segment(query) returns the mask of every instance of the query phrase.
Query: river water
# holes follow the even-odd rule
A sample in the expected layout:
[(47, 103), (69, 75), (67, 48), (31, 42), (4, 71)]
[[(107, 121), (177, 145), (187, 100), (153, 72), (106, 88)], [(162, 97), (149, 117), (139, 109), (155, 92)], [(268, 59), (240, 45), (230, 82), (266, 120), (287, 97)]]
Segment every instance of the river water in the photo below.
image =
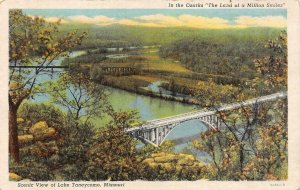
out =
[[(125, 111), (132, 110), (136, 110), (140, 119), (144, 121), (154, 119), (166, 117), (184, 113), (196, 110), (196, 106), (179, 102), (170, 101), (157, 98), (150, 97), (129, 92), (122, 90), (109, 87), (105, 87), (109, 96), (109, 100), (111, 104), (115, 110), (120, 110)], [(185, 137), (197, 136), (202, 132), (206, 130), (206, 126), (198, 120), (192, 120), (178, 125), (168, 136), (166, 139), (171, 140), (181, 139), (181, 142), (175, 146), (175, 151), (178, 152), (185, 150), (192, 152), (199, 158), (203, 161), (206, 162), (210, 159), (205, 153), (195, 150), (189, 146), (189, 142), (182, 141), (182, 138)], [(50, 80), (57, 80), (59, 72), (55, 73), (51, 76), (46, 73), (38, 78), (38, 82), (41, 83), (46, 82)], [(34, 96), (34, 99), (29, 101), (41, 103), (49, 101), (50, 97), (46, 94), (38, 94)], [(101, 127), (106, 124), (109, 120), (108, 116), (104, 116), (103, 118), (94, 118), (93, 121), (96, 127)], [(85, 52), (74, 52), (69, 56), (72, 57), (79, 56)], [(56, 60), (54, 64), (59, 65), (64, 58)]]

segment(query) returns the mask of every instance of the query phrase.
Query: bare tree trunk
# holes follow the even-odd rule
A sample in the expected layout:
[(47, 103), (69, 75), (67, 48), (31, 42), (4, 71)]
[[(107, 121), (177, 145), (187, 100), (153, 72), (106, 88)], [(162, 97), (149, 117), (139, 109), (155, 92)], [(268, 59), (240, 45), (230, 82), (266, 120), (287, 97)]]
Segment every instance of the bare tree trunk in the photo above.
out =
[(17, 121), (17, 114), (18, 106), (14, 105), (14, 104), (11, 100), (9, 103), (9, 154), (12, 159), (16, 162), (18, 163), (20, 161), (19, 158), (19, 149), (18, 138)]

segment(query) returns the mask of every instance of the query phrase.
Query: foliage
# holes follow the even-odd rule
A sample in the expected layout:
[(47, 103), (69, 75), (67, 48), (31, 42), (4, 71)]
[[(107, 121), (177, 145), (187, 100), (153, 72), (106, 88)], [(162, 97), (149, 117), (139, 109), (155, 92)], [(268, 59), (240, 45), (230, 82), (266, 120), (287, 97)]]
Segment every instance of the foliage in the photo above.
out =
[(219, 117), (223, 123), (223, 127), (220, 129), (211, 129), (201, 135), (201, 140), (193, 142), (193, 146), (197, 149), (207, 152), (212, 158), (214, 178), (218, 180), (263, 180), (286, 179), (286, 176), (281, 173), (285, 173), (287, 158), (287, 125), (286, 116), (287, 118), (286, 100), (270, 104), (256, 105), (252, 108), (244, 107), (235, 112), (220, 112)]
[(73, 47), (80, 44), (86, 33), (79, 35), (74, 32), (63, 35), (59, 39), (57, 36), (58, 31), (57, 24), (52, 24), (48, 23), (43, 19), (38, 17), (32, 18), (23, 14), (21, 10), (10, 10), (9, 27), (9, 60), (11, 64), (18, 65), (37, 65), (41, 67), (34, 73), (25, 71), (18, 74), (16, 69), (12, 69), (10, 73), (10, 96), (13, 102), (15, 103), (29, 96), (33, 91), (37, 84), (36, 77), (45, 69), (42, 67), (51, 65), (56, 58), (68, 55), (68, 51)]
[(251, 42), (260, 42), (266, 40), (264, 39), (275, 37), (280, 29), (274, 28), (264, 28), (260, 27), (256, 28), (236, 29), (228, 29), (220, 30), (208, 29), (180, 28), (168, 27), (164, 28), (148, 27), (122, 26), (123, 25), (101, 26), (90, 25), (86, 24), (84, 25), (76, 24), (78, 25), (60, 24), (59, 29), (66, 32), (71, 31), (75, 29), (79, 29), (79, 31), (88, 31), (88, 36), (83, 41), (82, 45), (75, 48), (81, 50), (102, 48), (111, 47), (125, 47), (136, 46), (134, 47), (157, 45), (167, 45), (178, 40), (193, 37), (200, 37), (203, 39), (220, 43), (226, 43), (231, 41), (236, 43), (248, 41)]
[(83, 64), (96, 64), (101, 62), (105, 60), (106, 58), (103, 54), (89, 53), (85, 54), (84, 54), (75, 58), (68, 58), (64, 59), (62, 63), (63, 65), (76, 64), (76, 63)]
[[(90, 78), (101, 83), (135, 92), (149, 93), (141, 88), (151, 83), (143, 76), (124, 76), (120, 77), (108, 75), (104, 76), (100, 71), (100, 64), (123, 64), (138, 63), (145, 74), (169, 81), (165, 87), (175, 93), (193, 94), (202, 106), (210, 107), (234, 100), (243, 100), (253, 93), (252, 89), (263, 89), (257, 94), (286, 88), (287, 76), (286, 34), (284, 33), (277, 39), (269, 42), (266, 49), (261, 44), (266, 38), (279, 32), (271, 29), (224, 30), (221, 32), (214, 30), (174, 29), (162, 29), (137, 27), (124, 27), (118, 26), (89, 28), (93, 32), (84, 40), (86, 33), (78, 34), (72, 31), (66, 34), (60, 33), (59, 29), (66, 31), (74, 30), (65, 25), (50, 24), (41, 18), (32, 18), (23, 14), (21, 10), (10, 10), (10, 39), (9, 60), (11, 65), (38, 65), (36, 72), (24, 71), (18, 74), (16, 68), (10, 71), (10, 86), (9, 97), (10, 113), (10, 123), (13, 127), (17, 125), (17, 112), (24, 120), (19, 119), (19, 126), (31, 126), (35, 124), (47, 123), (51, 127), (56, 128), (50, 134), (58, 132), (54, 140), (47, 142), (35, 142), (35, 138), (24, 135), (18, 139), (27, 138), (31, 141), (21, 151), (21, 163), (10, 162), (10, 171), (30, 180), (54, 180), (57, 170), (65, 180), (134, 180), (138, 179), (155, 180), (196, 180), (204, 178), (223, 180), (281, 180), (287, 178), (287, 100), (250, 107), (244, 107), (234, 112), (219, 112), (219, 117), (225, 125), (220, 129), (211, 129), (203, 133), (200, 140), (192, 142), (195, 148), (208, 153), (212, 159), (212, 164), (204, 165), (190, 155), (174, 154), (174, 143), (168, 140), (158, 148), (146, 145), (139, 153), (136, 149), (136, 141), (124, 131), (138, 121), (135, 112), (117, 112), (107, 105), (107, 96), (101, 86), (95, 84)], [(98, 47), (97, 51), (89, 50), (87, 54), (74, 59), (67, 59), (64, 63), (75, 63), (72, 67), (80, 66), (70, 73), (62, 74), (59, 81), (49, 84), (50, 92), (55, 102), (68, 110), (68, 115), (51, 105), (23, 103), (25, 99), (38, 92), (45, 91), (36, 80), (44, 71), (44, 66), (52, 65), (57, 58), (67, 56), (69, 50)], [(157, 55), (137, 56), (112, 61), (105, 59), (106, 47), (125, 47), (145, 45), (162, 44), (160, 51), (161, 59)], [(101, 116), (105, 111), (112, 117), (112, 121), (106, 126), (98, 131), (87, 120), (93, 116)], [(16, 137), (17, 130), (10, 126), (10, 154), (12, 145), (18, 149), (18, 143), (11, 143), (12, 131)], [(193, 81), (201, 80), (192, 91)], [(244, 83), (246, 78), (250, 82), (251, 88)], [(18, 162), (17, 153), (13, 153), (14, 160)], [(253, 57), (263, 57), (256, 60), (252, 62)], [(180, 64), (172, 59), (179, 60), (185, 67)], [(83, 117), (87, 122), (80, 122)], [(152, 69), (160, 65), (158, 70)], [(78, 73), (76, 69), (84, 72)], [(171, 30), (173, 35), (168, 34)]]
[(90, 117), (97, 116), (101, 116), (106, 104), (107, 104), (107, 99), (106, 95), (102, 86), (96, 84), (92, 81), (86, 76), (81, 73), (61, 73), (59, 80), (55, 83), (50, 82), (49, 87), (51, 90), (50, 94), (53, 98), (53, 101), (57, 104), (67, 109), (69, 114), (73, 119), (78, 120), (84, 117), (87, 122)]
[(31, 103), (25, 102), (27, 103), (22, 104), (18, 112), (18, 116), (24, 119), (25, 119), (27, 127), (30, 127), (31, 125), (36, 123), (40, 121), (45, 121), (49, 126), (59, 130), (63, 127), (60, 125), (64, 122), (65, 116), (61, 110), (51, 104), (45, 104)]
[(76, 31), (64, 34), (57, 35), (59, 31), (57, 27), (58, 23), (52, 24), (48, 23), (42, 18), (37, 17), (33, 18), (29, 16), (24, 15), (21, 10), (13, 9), (9, 11), (9, 61), (11, 65), (17, 66), (30, 65), (39, 66), (34, 72), (21, 70), (18, 74), (16, 68), (10, 69), (9, 78), (9, 90), (8, 94), (9, 104), (9, 152), (11, 157), (15, 162), (19, 162), (19, 148), (17, 134), (17, 112), (24, 99), (29, 98), (33, 93), (40, 92), (42, 84), (38, 84), (37, 77), (42, 75), (45, 70), (45, 66), (51, 65), (58, 58), (68, 55), (68, 51), (75, 46), (80, 44), (86, 33), (84, 32), (77, 36)]
[(252, 60), (256, 57), (266, 52), (259, 43), (256, 43), (252, 41), (241, 41), (239, 42), (231, 41), (224, 43), (220, 43), (217, 41), (209, 41), (205, 39), (199, 38), (189, 38), (185, 39), (182, 39), (160, 49), (160, 56), (165, 57), (173, 58), (179, 61), (187, 67), (192, 70), (199, 73), (205, 73), (231, 76), (235, 78), (253, 78), (255, 75), (255, 70), (252, 64)]
[[(83, 176), (83, 172), (85, 171), (86, 167), (86, 163), (84, 163), (80, 162), (82, 163), (68, 164), (64, 165), (62, 170), (61, 171), (63, 179), (67, 181), (78, 181), (84, 179)], [(77, 164), (83, 164), (79, 166), (81, 167), (79, 168)]]
[(139, 152), (139, 156), (143, 159), (144, 159), (148, 157), (152, 154), (154, 153), (163, 152), (170, 153), (174, 151), (175, 142), (174, 144), (174, 142), (170, 140), (166, 140), (158, 147), (154, 147), (154, 146), (150, 144), (146, 144)]
[(264, 57), (260, 59), (255, 59), (254, 61), (256, 70), (260, 73), (261, 77), (253, 80), (253, 86), (265, 86), (261, 90), (267, 93), (271, 93), (275, 91), (282, 90), (287, 90), (287, 35), (286, 31), (282, 31), (278, 38), (274, 40), (270, 40), (265, 46), (270, 51), (270, 55)]
[(137, 158), (136, 154), (137, 155), (135, 147), (136, 143), (134, 139), (126, 134), (124, 130), (129, 127), (136, 122), (136, 114), (133, 112), (116, 112), (111, 108), (107, 111), (113, 119), (105, 128), (100, 129), (100, 130), (94, 139), (96, 144), (88, 151), (88, 155), (89, 159), (88, 167), (85, 173), (85, 178), (91, 180), (134, 180), (138, 178), (139, 174), (139, 167), (140, 163)]
[(144, 80), (139, 80), (134, 78), (130, 76), (125, 76), (121, 77), (115, 76), (104, 76), (102, 82), (104, 85), (108, 85), (113, 87), (117, 87), (123, 89), (134, 92), (138, 92), (143, 90), (141, 89), (140, 88), (140, 87), (144, 87), (149, 85), (150, 83)]
[[(176, 80), (183, 78), (206, 81), (210, 78), (216, 83), (220, 85), (225, 85), (230, 84), (237, 86), (240, 84), (245, 84), (246, 80), (255, 78), (258, 74), (253, 64), (253, 59), (262, 56), (267, 55), (268, 51), (263, 46), (263, 42), (276, 36), (281, 30), (269, 28), (254, 28), (239, 30), (204, 30), (169, 28), (158, 30), (154, 28), (148, 28), (146, 32), (144, 27), (137, 27), (112, 26), (90, 29), (89, 35), (83, 43), (87, 48), (92, 46), (100, 51), (90, 49), (88, 54), (74, 59), (73, 62), (80, 62), (84, 71), (87, 65), (91, 66), (91, 63), (98, 63), (91, 69), (93, 78), (103, 82), (103, 76), (97, 67), (105, 65), (123, 66), (132, 63), (136, 63), (142, 67), (143, 74), (160, 77), (171, 76)], [(161, 57), (157, 57), (157, 53), (152, 53), (142, 50), (142, 55), (138, 56), (131, 56), (127, 58), (115, 60), (107, 59), (103, 61), (94, 61), (108, 53), (104, 49), (108, 47), (129, 47), (137, 41), (141, 44), (152, 45), (161, 44), (160, 53)], [(105, 85), (111, 86), (143, 94), (147, 94), (140, 89), (134, 90), (128, 85), (118, 82), (129, 79), (125, 77), (121, 77), (109, 81)], [(176, 93), (191, 94), (190, 86), (184, 85), (180, 85), (175, 83), (175, 89), (167, 83), (163, 83), (163, 87)], [(143, 57), (143, 61), (136, 61), (135, 58)], [(115, 31), (122, 31), (122, 38)], [(165, 35), (169, 31), (174, 35)], [(137, 82), (138, 87), (142, 87), (140, 82)], [(170, 85), (171, 80), (167, 79)]]
[(231, 85), (218, 85), (214, 83), (210, 78), (207, 82), (199, 81), (193, 93), (193, 95), (197, 100), (198, 104), (199, 104), (203, 107), (214, 107), (219, 105), (222, 103), (229, 103), (235, 100), (236, 100), (236, 95), (239, 91), (239, 89), (238, 88)]
[(9, 166), (9, 171), (17, 174), (23, 178), (24, 179), (29, 179), (33, 181), (46, 181), (53, 180), (54, 178), (54, 176), (52, 174), (50, 169), (40, 160), (30, 155), (23, 155), (22, 158), (22, 162), (20, 163), (15, 163), (11, 162)]
[(62, 175), (65, 180), (84, 180), (84, 173), (87, 168), (87, 165), (89, 158), (87, 155), (87, 153), (92, 146), (93, 146), (94, 142), (93, 136), (95, 136), (95, 131), (93, 126), (89, 123), (79, 124), (69, 121), (65, 125), (65, 126), (61, 132), (61, 138), (59, 141), (59, 154), (58, 152), (59, 159), (58, 164), (62, 167), (61, 171)]
[[(237, 110), (224, 112), (218, 112), (218, 117), (223, 124), (221, 128), (215, 129), (211, 129), (201, 135), (201, 140), (193, 141), (193, 146), (197, 149), (207, 152), (211, 156), (212, 162), (212, 178), (218, 180), (282, 180), (287, 178), (287, 100), (278, 100), (277, 101), (249, 106), (244, 106)], [(265, 55), (265, 59), (258, 59), (254, 61), (259, 75), (256, 79), (249, 81), (249, 84), (241, 85), (237, 90), (229, 89), (224, 89), (225, 91), (218, 89), (212, 81), (208, 88), (202, 87), (205, 90), (199, 90), (195, 93), (200, 94), (199, 101), (209, 101), (211, 107), (217, 108), (219, 104), (224, 102), (223, 97), (229, 96), (234, 100), (242, 101), (246, 99), (263, 94), (285, 89), (286, 83), (286, 71), (287, 67), (286, 56), (286, 36), (284, 31), (276, 41), (270, 41), (266, 47), (270, 48), (271, 55)]]
[[(44, 178), (42, 174), (35, 173), (29, 174), (29, 168), (25, 168), (29, 165), (41, 164), (45, 170), (45, 175), (54, 175), (54, 170), (58, 169), (63, 178), (67, 180), (82, 180), (85, 169), (85, 166), (88, 161), (88, 157), (86, 155), (87, 151), (93, 146), (93, 137), (95, 134), (94, 126), (89, 123), (76, 123), (65, 115), (57, 108), (52, 105), (40, 104), (30, 104), (28, 103), (23, 105), (19, 112), (25, 119), (30, 126), (38, 121), (47, 121), (51, 127), (55, 127), (58, 132), (55, 141), (50, 141), (49, 143), (37, 142), (30, 146), (24, 147), (21, 149), (22, 167), (17, 167), (22, 177), (27, 177), (32, 180), (46, 180), (49, 178)], [(52, 148), (55, 148), (55, 152), (51, 154)], [(75, 166), (81, 165), (80, 169), (77, 167), (74, 168), (74, 164)], [(75, 170), (71, 171), (72, 167)]]
[(185, 154), (180, 154), (176, 153), (156, 152), (158, 153), (153, 153), (147, 158), (143, 160), (144, 166), (142, 169), (145, 179), (150, 180), (197, 180), (201, 179), (206, 176), (206, 173), (208, 166), (204, 164), (197, 160), (194, 156)]

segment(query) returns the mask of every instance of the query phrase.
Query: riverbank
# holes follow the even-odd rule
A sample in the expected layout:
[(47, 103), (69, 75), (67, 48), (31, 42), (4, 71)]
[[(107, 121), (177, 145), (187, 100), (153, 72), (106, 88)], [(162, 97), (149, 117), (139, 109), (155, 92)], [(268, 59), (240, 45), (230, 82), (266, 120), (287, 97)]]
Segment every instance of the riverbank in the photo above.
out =
[[(162, 99), (164, 100), (181, 102), (182, 103), (194, 105), (198, 105), (197, 100), (193, 98), (182, 94), (178, 97), (176, 92), (174, 92), (174, 93), (162, 88), (163, 87), (158, 87), (160, 91), (155, 91), (152, 89), (146, 87), (153, 85), (151, 84), (154, 84), (148, 81), (140, 79), (142, 78), (137, 79), (133, 77), (126, 77), (108, 76), (104, 76), (102, 80), (96, 80), (99, 84), (118, 89), (124, 90), (129, 92), (147, 96), (149, 97)], [(164, 93), (167, 91), (170, 92), (169, 94)], [(171, 93), (175, 94), (174, 95), (170, 94)]]
[[(67, 60), (66, 62), (71, 64), (71, 70), (84, 73), (86, 75), (90, 75), (93, 80), (100, 84), (138, 94), (167, 100), (174, 101), (195, 105), (199, 105), (199, 100), (193, 97), (197, 89), (199, 81), (208, 82), (210, 79), (220, 87), (220, 90), (223, 85), (240, 83), (240, 81), (227, 76), (197, 73), (186, 68), (179, 62), (172, 59), (165, 59), (160, 57), (158, 47), (150, 47), (152, 48), (131, 49), (124, 51), (122, 49), (122, 56), (117, 56), (121, 53), (118, 51), (110, 55), (106, 52), (100, 51), (90, 51), (86, 55)], [(158, 87), (157, 91), (147, 88), (150, 85), (159, 81), (163, 81)], [(91, 60), (93, 57), (97, 58)], [(104, 67), (107, 70), (103, 70)]]

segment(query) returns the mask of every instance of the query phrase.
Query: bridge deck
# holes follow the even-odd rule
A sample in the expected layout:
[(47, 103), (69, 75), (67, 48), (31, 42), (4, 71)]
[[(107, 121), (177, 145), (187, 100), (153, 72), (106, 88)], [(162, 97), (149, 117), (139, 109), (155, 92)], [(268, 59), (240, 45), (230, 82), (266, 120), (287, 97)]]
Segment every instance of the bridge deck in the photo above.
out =
[(194, 119), (200, 118), (200, 117), (212, 115), (220, 111), (227, 111), (237, 109), (243, 107), (241, 106), (253, 105), (253, 104), (265, 102), (275, 100), (279, 98), (283, 98), (287, 97), (287, 93), (285, 92), (281, 92), (273, 94), (264, 96), (263, 96), (256, 98), (251, 99), (241, 102), (234, 103), (225, 105), (214, 110), (203, 110), (181, 114), (164, 118), (159, 119), (151, 120), (139, 126), (131, 128), (126, 130), (126, 132), (132, 132), (138, 130), (145, 129), (149, 129), (156, 128), (160, 126), (163, 126), (174, 123), (178, 123)]

